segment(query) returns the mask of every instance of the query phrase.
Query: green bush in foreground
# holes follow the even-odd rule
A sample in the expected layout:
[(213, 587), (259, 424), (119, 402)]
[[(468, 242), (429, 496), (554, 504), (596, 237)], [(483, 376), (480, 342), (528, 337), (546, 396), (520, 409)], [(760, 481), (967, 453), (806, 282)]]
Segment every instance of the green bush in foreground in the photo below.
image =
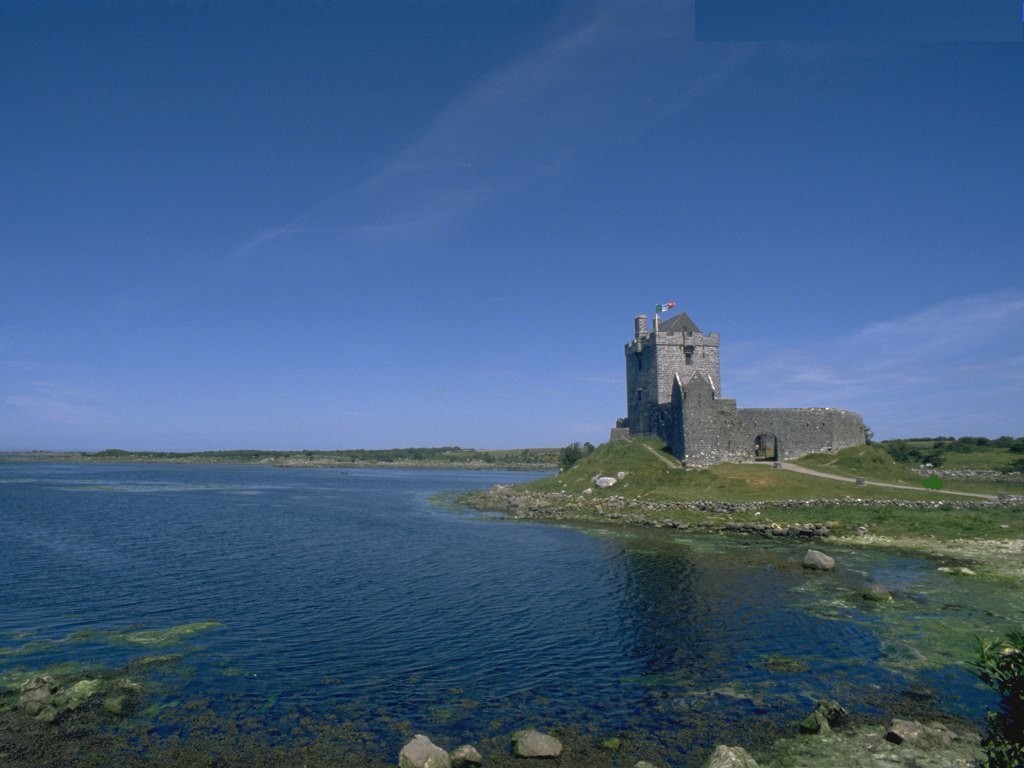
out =
[(989, 768), (1019, 768), (1024, 765), (1024, 626), (1021, 631), (1010, 631), (1006, 638), (994, 641), (979, 639), (979, 658), (975, 665), (975, 672), (980, 679), (999, 693), (1002, 699), (998, 710), (987, 715), (988, 731), (983, 741)]

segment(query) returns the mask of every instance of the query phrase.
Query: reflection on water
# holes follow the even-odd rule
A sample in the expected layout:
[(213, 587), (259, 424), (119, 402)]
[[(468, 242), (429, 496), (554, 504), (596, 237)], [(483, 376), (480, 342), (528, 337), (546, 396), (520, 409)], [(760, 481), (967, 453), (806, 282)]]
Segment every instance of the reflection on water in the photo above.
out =
[[(0, 624), (0, 673), (79, 661), (115, 667), (132, 663), (162, 685), (168, 699), (202, 698), (226, 717), (259, 721), (261, 731), (284, 741), (295, 716), (358, 718), (375, 730), (391, 755), (397, 750), (397, 723), (458, 743), (527, 725), (576, 725), (602, 734), (641, 730), (680, 766), (717, 741), (760, 744), (808, 713), (817, 698), (836, 698), (856, 714), (881, 718), (904, 691), (938, 683), (953, 694), (955, 713), (980, 722), (987, 698), (969, 675), (946, 664), (927, 674), (891, 664), (893, 615), (849, 597), (877, 576), (909, 596), (927, 593), (936, 576), (928, 562), (882, 553), (843, 553), (837, 574), (809, 574), (798, 566), (802, 551), (789, 544), (708, 536), (689, 539), (663, 531), (581, 529), (490, 518), (430, 503), (437, 494), (529, 479), (535, 475), (445, 470), (291, 470), (244, 466), (0, 464), (0, 583), (6, 585)], [(139, 664), (143, 650), (111, 638), (202, 621), (218, 622), (164, 650), (181, 665)]]

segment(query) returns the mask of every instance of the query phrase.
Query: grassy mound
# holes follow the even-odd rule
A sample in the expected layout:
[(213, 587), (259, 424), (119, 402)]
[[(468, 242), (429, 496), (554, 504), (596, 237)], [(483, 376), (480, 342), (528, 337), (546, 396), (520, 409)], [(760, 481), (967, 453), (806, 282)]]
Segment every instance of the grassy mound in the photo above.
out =
[(920, 483), (920, 479), (909, 467), (897, 463), (883, 447), (876, 445), (862, 445), (843, 449), (835, 453), (825, 454), (812, 454), (796, 460), (792, 463), (819, 471), (851, 477), (861, 476), (874, 481), (901, 483), (917, 487)]
[[(723, 464), (704, 469), (683, 469), (657, 439), (638, 438), (605, 443), (564, 473), (536, 481), (528, 486), (530, 490), (542, 492), (563, 491), (578, 494), (590, 487), (594, 497), (623, 496), (652, 501), (689, 501), (710, 500), (731, 502), (852, 497), (886, 499), (899, 498), (917, 500), (929, 498), (921, 489), (921, 480), (909, 470), (896, 464), (883, 449), (871, 446), (848, 449), (839, 453), (807, 457), (798, 462), (809, 468), (851, 477), (864, 476), (869, 479), (905, 483), (907, 490), (859, 485), (848, 482), (811, 476), (774, 468), (771, 463)], [(595, 476), (619, 477), (620, 472), (626, 474), (611, 487), (604, 490), (593, 485)]]

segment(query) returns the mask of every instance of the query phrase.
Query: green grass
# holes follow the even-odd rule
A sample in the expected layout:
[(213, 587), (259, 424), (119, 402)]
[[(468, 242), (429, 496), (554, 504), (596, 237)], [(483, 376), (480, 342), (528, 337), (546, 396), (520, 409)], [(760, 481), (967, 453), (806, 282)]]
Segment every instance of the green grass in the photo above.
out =
[[(793, 499), (839, 498), (843, 497), (889, 499), (957, 498), (921, 490), (921, 478), (892, 461), (883, 450), (868, 446), (835, 454), (812, 457), (799, 461), (805, 466), (851, 477), (862, 476), (887, 482), (905, 481), (907, 490), (854, 485), (848, 482), (815, 477), (774, 468), (771, 463), (723, 464), (705, 469), (673, 469), (666, 466), (651, 450), (671, 459), (657, 439), (638, 438), (604, 444), (569, 470), (558, 475), (536, 481), (529, 486), (532, 490), (580, 493), (590, 487), (593, 497), (624, 496), (652, 501), (689, 501), (710, 500), (736, 502)], [(608, 489), (593, 488), (592, 479), (595, 475), (616, 476), (620, 472), (626, 472), (625, 478)]]
[[(698, 525), (702, 523), (755, 522), (785, 526), (809, 523), (828, 523), (841, 535), (865, 527), (873, 535), (899, 538), (970, 539), (1001, 539), (1024, 538), (1024, 504), (1015, 508), (938, 509), (903, 509), (885, 501), (895, 499), (961, 502), (966, 498), (918, 489), (922, 479), (890, 459), (885, 451), (872, 445), (848, 449), (835, 454), (804, 457), (798, 463), (814, 469), (887, 482), (907, 481), (908, 489), (863, 486), (776, 469), (769, 463), (725, 464), (701, 470), (670, 469), (655, 454), (663, 451), (663, 444), (650, 438), (606, 443), (565, 472), (527, 484), (522, 488), (539, 493), (562, 491), (572, 495), (566, 501), (566, 516), (579, 520), (608, 521), (608, 511), (619, 509), (612, 500), (615, 496), (647, 502), (770, 502), (758, 512), (700, 511), (673, 508), (623, 513)], [(852, 498), (864, 500), (878, 499), (878, 504), (854, 505), (840, 501), (826, 506), (786, 508), (769, 506), (771, 501)], [(625, 477), (609, 489), (599, 489), (591, 482), (596, 475), (614, 476), (625, 471)]]
[(829, 454), (812, 454), (791, 462), (798, 465), (824, 472), (851, 477), (861, 476), (871, 480), (884, 482), (905, 483), (909, 486), (919, 487), (921, 480), (910, 468), (894, 461), (885, 449), (877, 445), (866, 445), (848, 448)]
[[(843, 449), (833, 454), (814, 454), (800, 458), (792, 463), (815, 470), (852, 477), (861, 476), (871, 480), (906, 484), (910, 487), (919, 487), (923, 478), (911, 470), (917, 465), (897, 463), (892, 458), (882, 443)], [(985, 446), (976, 448), (970, 453), (944, 452), (941, 470), (958, 469), (999, 470), (1012, 459), (1021, 456), (1006, 449)], [(1024, 482), (996, 482), (992, 480), (943, 477), (943, 490), (994, 495), (1002, 492), (1024, 496)], [(923, 451), (931, 450), (932, 441), (906, 441), (909, 445)]]

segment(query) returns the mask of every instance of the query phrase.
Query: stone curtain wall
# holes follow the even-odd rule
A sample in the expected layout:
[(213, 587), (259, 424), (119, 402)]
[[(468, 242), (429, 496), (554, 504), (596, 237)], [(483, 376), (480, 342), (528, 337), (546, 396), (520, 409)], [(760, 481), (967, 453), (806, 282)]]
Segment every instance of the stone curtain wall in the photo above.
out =
[(779, 459), (794, 459), (810, 453), (832, 452), (846, 447), (865, 444), (865, 430), (862, 418), (854, 412), (831, 408), (790, 408), (778, 409), (745, 408), (736, 410), (740, 420), (740, 426), (731, 430), (733, 442), (750, 441), (744, 449), (749, 451), (749, 457), (754, 458), (754, 441), (759, 434), (770, 433), (778, 437)]
[(703, 384), (691, 396), (691, 386), (686, 387), (683, 399), (681, 438), (686, 452), (680, 456), (690, 466), (707, 466), (727, 461), (756, 461), (755, 442), (759, 434), (772, 435), (777, 439), (778, 460), (794, 459), (810, 453), (832, 452), (842, 448), (865, 444), (865, 431), (862, 418), (854, 412), (830, 408), (794, 408), (788, 409), (736, 408), (735, 400), (719, 399), (708, 402), (706, 388)]

